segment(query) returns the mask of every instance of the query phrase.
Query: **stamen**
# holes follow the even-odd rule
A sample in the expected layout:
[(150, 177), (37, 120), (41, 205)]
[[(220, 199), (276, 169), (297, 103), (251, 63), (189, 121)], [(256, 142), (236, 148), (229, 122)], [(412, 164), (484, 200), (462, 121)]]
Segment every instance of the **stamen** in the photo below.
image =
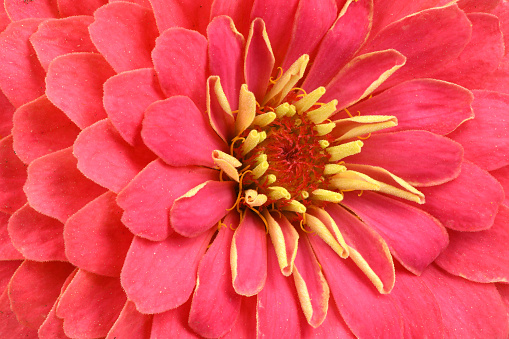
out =
[(316, 124), (317, 124), (321, 123), (327, 119), (335, 113), (338, 102), (337, 100), (333, 100), (318, 108), (312, 111), (308, 111), (306, 115), (309, 120)]
[(265, 226), (266, 230), (266, 234), (268, 234), (269, 230), (269, 228), (267, 220), (263, 217), (261, 213), (255, 209), (251, 207), (249, 207), (250, 209), (251, 210), (257, 214), (262, 220)]
[(357, 136), (358, 139), (365, 140), (369, 138), (370, 138), (371, 134), (372, 133), (367, 133), (369, 134), (365, 137), (361, 136)]
[(323, 189), (317, 189), (312, 192), (312, 199), (331, 202), (336, 203), (338, 203), (343, 200), (343, 195), (340, 193)]
[(349, 156), (360, 153), (361, 149), (363, 145), (363, 141), (358, 140), (336, 146), (330, 147), (325, 150), (331, 155), (330, 162), (337, 161)]
[(268, 188), (269, 192), (268, 195), (271, 199), (276, 200), (283, 199), (290, 199), (291, 197), (290, 193), (283, 187), (277, 186), (272, 186)]
[(307, 95), (306, 94), (303, 98), (296, 102), (294, 104), (298, 113), (300, 114), (307, 111), (310, 108), (325, 94), (325, 88), (323, 87), (319, 87)]
[(269, 112), (267, 113), (261, 114), (255, 117), (253, 121), (252, 125), (256, 125), (262, 127), (264, 127), (268, 125), (274, 121), (276, 117), (276, 114), (273, 112)]
[(329, 134), (336, 126), (336, 124), (332, 122), (331, 123), (315, 125), (313, 129), (316, 131), (318, 136), (321, 136)]
[(239, 136), (236, 136), (236, 137), (232, 139), (230, 147), (230, 155), (234, 156), (233, 155), (234, 144), (239, 140), (240, 140), (244, 143), (246, 139)]

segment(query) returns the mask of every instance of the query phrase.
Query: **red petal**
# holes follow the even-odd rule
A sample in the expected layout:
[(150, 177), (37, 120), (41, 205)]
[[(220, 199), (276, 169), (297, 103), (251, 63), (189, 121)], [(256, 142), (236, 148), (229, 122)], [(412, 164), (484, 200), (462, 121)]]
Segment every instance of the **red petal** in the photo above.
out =
[(398, 125), (390, 129), (390, 131), (411, 130), (425, 130), (436, 134), (445, 135), (456, 129), (458, 125), (474, 117), (471, 106), (473, 99), (472, 93), (466, 89), (451, 83), (430, 79), (417, 79), (401, 83), (367, 100), (361, 102), (349, 108), (351, 112), (359, 112), (363, 115), (391, 115), (397, 117)]
[(125, 72), (114, 76), (108, 79), (104, 85), (104, 96), (103, 100), (106, 111), (111, 122), (118, 131), (125, 141), (132, 145), (138, 144), (142, 142), (141, 137), (142, 122), (145, 109), (153, 102), (164, 99), (164, 96), (162, 92), (154, 70), (150, 68), (136, 70)]
[(273, 68), (275, 61), (270, 42), (266, 33), (264, 21), (258, 18), (256, 18), (252, 23), (250, 33), (246, 45), (246, 50), (244, 62), (244, 77), (249, 90), (254, 94), (258, 102), (261, 102), (265, 94)]
[(369, 165), (379, 166), (400, 177), (414, 186), (431, 186), (445, 183), (457, 177), (461, 170), (461, 163), (463, 159), (463, 150), (461, 145), (447, 138), (425, 131), (404, 131), (372, 135), (364, 144), (361, 153), (347, 158), (349, 162)]
[(11, 135), (0, 140), (0, 187), (3, 187), (0, 191), (0, 210), (10, 213), (14, 213), (19, 208), (27, 201), (22, 189), (27, 178), (26, 169), (26, 165), (22, 163), (13, 150), (13, 139)]
[(12, 278), (9, 285), (9, 297), (11, 301), (11, 308), (16, 315), (20, 324), (36, 328), (42, 325), (53, 304), (57, 299), (60, 294), (61, 287), (74, 268), (71, 264), (59, 262), (52, 262), (40, 263), (28, 261), (24, 261)]
[(191, 31), (181, 28), (174, 28), (166, 31), (159, 36), (156, 41), (156, 45), (152, 52), (152, 56), (155, 68), (163, 91), (167, 97), (178, 95), (182, 95), (190, 97), (201, 111), (205, 111), (205, 95), (207, 60), (207, 41), (205, 37), (195, 31)]
[(122, 2), (113, 3), (103, 6), (94, 13), (95, 22), (89, 28), (90, 36), (93, 42), (98, 49), (117, 73), (134, 69), (148, 67), (152, 67), (151, 52), (155, 44), (155, 40), (159, 34), (152, 10), (135, 4)]
[(257, 331), (256, 307), (257, 305), (257, 296), (251, 297), (243, 297), (241, 311), (238, 318), (230, 332), (229, 332), (222, 338), (226, 339), (249, 338)]
[(0, 290), (3, 291), (6, 289), (9, 282), (12, 276), (18, 268), (22, 263), (22, 261), (20, 260), (14, 260), (10, 261), (1, 261), (0, 264)]
[(29, 38), (36, 30), (42, 19), (27, 19), (23, 21), (11, 23), (0, 35), (0, 68), (0, 88), (12, 104), (16, 107), (31, 101), (44, 94), (45, 83), (44, 82), (45, 72), (37, 58), (29, 41)]
[[(197, 286), (193, 296), (190, 314), (189, 315), (189, 326), (200, 335), (209, 338), (217, 338), (226, 334), (232, 327), (236, 321), (241, 309), (241, 296), (237, 294), (233, 288), (230, 265), (230, 254), (229, 250), (234, 232), (228, 227), (222, 227), (208, 250), (201, 260), (198, 272)], [(224, 221), (226, 225), (232, 223), (238, 225), (239, 221), (239, 215), (235, 212), (231, 212)]]
[(326, 338), (343, 338), (341, 339), (349, 338), (353, 339), (356, 338), (344, 321), (339, 312), (335, 302), (331, 299), (328, 306), (327, 316), (324, 321), (319, 327), (315, 328), (309, 326), (307, 322), (302, 315), (300, 325), (301, 323), (302, 338), (315, 338), (319, 339)]
[(151, 339), (164, 338), (195, 339), (200, 339), (201, 337), (196, 334), (188, 325), (189, 310), (191, 303), (189, 298), (189, 301), (178, 308), (167, 311), (163, 313), (154, 314), (151, 335)]
[(211, 0), (181, 0), (177, 1), (155, 0), (150, 0), (156, 19), (159, 31), (162, 32), (172, 27), (181, 27), (189, 29), (197, 30), (202, 33), (204, 33), (210, 17)]
[(213, 18), (224, 15), (231, 18), (234, 22), (236, 27), (241, 34), (245, 37), (248, 35), (249, 28), (251, 23), (250, 15), (253, 5), (254, 0), (248, 0), (240, 2), (233, 0), (216, 0), (212, 2), (211, 11), (211, 22), (213, 22)]
[(221, 80), (221, 84), (232, 110), (238, 110), (239, 93), (241, 85), (244, 81), (242, 71), (243, 67), (244, 41), (243, 36), (236, 31), (232, 19), (226, 16), (221, 16), (213, 19), (207, 28), (209, 65), (211, 75), (218, 75)]
[(5, 6), (0, 6), (0, 32), (3, 32), (8, 25), (11, 21), (5, 10)]
[(382, 333), (388, 337), (393, 338), (402, 337), (402, 323), (401, 314), (389, 295), (380, 294), (372, 285), (366, 277), (350, 259), (342, 259), (324, 242), (316, 236), (309, 237), (314, 251), (323, 270), (335, 301), (343, 318), (353, 333), (359, 338), (376, 338)]
[(504, 191), (498, 182), (490, 175), (485, 171), (465, 160), (462, 165), (462, 170), (458, 178), (445, 184), (421, 189), (426, 198), (426, 203), (420, 207), (434, 216), (445, 226), (453, 230), (470, 232), (488, 229), (492, 225), (498, 210), (498, 206), (503, 202), (504, 196)]
[(115, 277), (119, 276), (124, 260), (133, 238), (133, 236), (121, 222), (120, 219), (122, 212), (121, 208), (117, 206), (115, 201), (116, 195), (112, 192), (107, 192), (85, 206), (66, 221), (64, 232), (64, 237), (66, 248), (66, 254), (70, 262), (80, 268), (96, 274)]
[(494, 170), (509, 164), (509, 157), (505, 156), (509, 153), (509, 119), (505, 119), (509, 108), (509, 95), (502, 94), (488, 91), (473, 91), (475, 97), (472, 106), (476, 118), (463, 124), (455, 131), (448, 136), (461, 143), (465, 151), (465, 158), (466, 158), (487, 171)]
[(101, 55), (94, 53), (71, 53), (56, 58), (50, 63), (46, 80), (47, 87), (46, 92), (47, 97), (53, 104), (59, 108), (77, 125), (82, 129), (106, 117), (106, 113), (104, 109), (102, 101), (103, 91), (103, 84), (107, 79), (115, 74), (112, 68)]
[(59, 14), (56, 1), (53, 0), (29, 1), (5, 0), (4, 3), (5, 9), (7, 13), (12, 21), (19, 21), (23, 19), (32, 18), (54, 18), (59, 16)]
[(10, 134), (13, 125), (12, 122), (12, 118), (16, 108), (12, 105), (0, 89), (0, 139), (1, 139)]
[(268, 276), (267, 281), (263, 289), (257, 294), (257, 333), (260, 337), (275, 338), (281, 338), (285, 337), (292, 338), (300, 338), (299, 313), (299, 308), (297, 303), (296, 292), (291, 280), (287, 277), (281, 274), (275, 251), (269, 248), (267, 262), (267, 270)]
[(342, 203), (355, 212), (367, 225), (376, 229), (390, 247), (392, 253), (407, 269), (416, 274), (421, 273), (442, 251), (448, 244), (447, 231), (437, 220), (421, 210), (403, 203), (376, 193), (364, 192), (361, 198), (355, 194), (349, 194)]
[(495, 71), (498, 67), (504, 54), (504, 44), (503, 35), (500, 29), (499, 20), (495, 15), (480, 13), (468, 14), (468, 18), (472, 24), (472, 38), (458, 58), (451, 61), (442, 71), (436, 74), (432, 77), (456, 83), (469, 88), (478, 88), (480, 78)]
[(84, 175), (100, 185), (118, 193), (121, 190), (150, 162), (155, 158), (154, 154), (147, 149), (143, 144), (133, 147), (126, 143), (107, 118), (88, 127), (82, 131), (74, 143), (73, 152), (78, 161), (77, 167)]
[(0, 211), (0, 260), (9, 260), (24, 259), (23, 255), (14, 247), (12, 242), (8, 233), (8, 223), (10, 215)]
[(154, 241), (160, 241), (166, 239), (173, 230), (170, 227), (168, 213), (174, 201), (192, 188), (208, 180), (217, 180), (217, 172), (213, 170), (199, 167), (172, 167), (167, 165), (159, 159), (150, 164), (137, 175), (124, 190), (120, 192), (116, 202), (125, 210), (121, 221), (136, 235)]
[(215, 225), (228, 213), (227, 209), (234, 205), (236, 200), (236, 194), (235, 189), (238, 183), (231, 181), (226, 181), (222, 182), (216, 181), (208, 181), (192, 189), (184, 195), (176, 199), (170, 211), (170, 223), (173, 229), (178, 233), (187, 237), (194, 237), (199, 235), (206, 231)]
[[(176, 96), (165, 100), (156, 102), (148, 107), (143, 123), (142, 137), (147, 146), (159, 156), (167, 163), (174, 166), (180, 166), (197, 165), (210, 167), (214, 167), (214, 163), (212, 157), (212, 151), (217, 150), (228, 152), (226, 144), (220, 138), (212, 129), (207, 119), (202, 113), (188, 97), (180, 96)], [(186, 112), (185, 116), (182, 112)]]
[(327, 33), (320, 44), (314, 62), (310, 65), (310, 69), (302, 86), (306, 91), (311, 91), (320, 86), (327, 85), (335, 74), (336, 74), (351, 60), (354, 54), (364, 42), (369, 32), (373, 14), (373, 0), (368, 0), (359, 2), (351, 2), (348, 7), (346, 13), (339, 17)]
[(130, 300), (134, 302), (138, 310), (143, 313), (160, 313), (180, 306), (189, 298), (195, 286), (199, 262), (206, 250), (213, 232), (211, 231), (194, 238), (187, 238), (174, 233), (164, 241), (158, 242), (152, 242), (141, 238), (135, 237), (129, 250), (121, 275), (121, 282)]
[(42, 22), (35, 33), (30, 37), (30, 41), (37, 54), (37, 56), (46, 72), (52, 60), (59, 56), (70, 53), (77, 52), (98, 52), (90, 38), (88, 30), (89, 25), (93, 22), (93, 18), (89, 16), (78, 16), (62, 19), (52, 19)]
[(488, 230), (477, 232), (461, 232), (449, 231), (450, 244), (436, 260), (437, 264), (450, 273), (475, 281), (483, 283), (492, 282), (509, 282), (509, 253), (506, 245), (509, 241), (509, 207), (502, 205), (495, 219), (493, 226)]
[(364, 54), (353, 59), (334, 77), (326, 87), (326, 94), (320, 99), (325, 102), (335, 99), (338, 100), (337, 109), (343, 109), (355, 103), (368, 95), (379, 86), (381, 82), (400, 67), (405, 64), (405, 57), (397, 51), (392, 49), (388, 50)]
[(335, 20), (337, 13), (336, 0), (309, 0), (305, 1), (300, 1), (298, 6), (293, 25), (293, 30), (290, 36), (289, 46), (282, 67), (284, 69), (288, 69), (302, 54), (314, 55), (315, 50)]
[(505, 194), (505, 200), (502, 202), (507, 206), (509, 206), (509, 166), (506, 166), (491, 172), (489, 173), (496, 179), (497, 179), (502, 186), (504, 190)]
[[(72, 154), (72, 150), (68, 148), (42, 157), (32, 162), (28, 168), (28, 178), (25, 184), (24, 189), (31, 207), (37, 211), (48, 216), (55, 218), (64, 223), (73, 214), (89, 202), (105, 192), (105, 189), (97, 185), (83, 176), (76, 167), (77, 161)], [(80, 191), (80, 195), (75, 193)]]
[(92, 15), (96, 9), (108, 2), (107, 0), (82, 0), (78, 2), (74, 0), (57, 0), (59, 12), (61, 17), (64, 17), (78, 15)]
[(15, 113), (13, 119), (14, 126), (12, 131), (14, 140), (13, 146), (17, 156), (27, 164), (40, 157), (45, 155), (71, 146), (81, 130), (60, 110), (57, 108), (44, 95), (39, 98), (18, 108)]
[(500, 0), (485, 0), (481, 2), (474, 0), (459, 0), (458, 2), (458, 6), (463, 10), (466, 12), (489, 12), (495, 8), (500, 2)]
[(455, 4), (444, 7), (429, 9), (395, 22), (386, 27), (368, 44), (363, 49), (363, 53), (393, 48), (403, 54), (407, 59), (405, 66), (386, 82), (382, 86), (386, 88), (403, 81), (426, 77), (443, 68), (448, 62), (457, 58), (471, 38), (471, 24), (466, 15)]
[(424, 281), (434, 295), (439, 304), (442, 314), (446, 338), (476, 338), (482, 333), (482, 338), (506, 338), (509, 333), (509, 325), (507, 313), (502, 300), (494, 284), (482, 284), (471, 282), (462, 278), (453, 276), (434, 267), (430, 266), (422, 275)]
[(507, 308), (509, 313), (509, 285), (500, 283), (501, 284), (496, 284), (498, 292), (499, 292), (506, 306), (506, 310)]
[(151, 334), (152, 320), (152, 315), (146, 315), (142, 314), (137, 311), (134, 303), (130, 301), (127, 301), (118, 318), (106, 337), (107, 339), (124, 338), (128, 338), (149, 339)]
[(63, 326), (65, 334), (70, 337), (85, 337), (89, 338), (102, 337), (106, 336), (108, 332), (118, 317), (126, 300), (126, 296), (119, 283), (118, 278), (113, 278), (101, 276), (81, 270), (80, 269), (62, 296), (57, 307), (56, 313), (59, 318), (63, 318), (64, 322)]
[(233, 280), (233, 287), (237, 293), (246, 296), (252, 296), (260, 292), (264, 287), (267, 276), (267, 238), (264, 224), (259, 216), (248, 210), (246, 210), (244, 217), (237, 228), (234, 235), (231, 248), (231, 265)]
[(49, 261), (53, 260), (62, 261), (67, 261), (64, 244), (63, 233), (63, 229), (64, 225), (59, 221), (39, 213), (26, 204), (12, 215), (9, 221), (8, 228), (10, 237), (14, 246), (21, 252), (26, 259), (37, 261)]
[(395, 277), (394, 264), (387, 245), (382, 237), (375, 231), (345, 209), (336, 204), (331, 204), (327, 206), (326, 210), (336, 223), (347, 244), (355, 249), (367, 263), (379, 279), (383, 286), (376, 286), (381, 293), (390, 293), (395, 283)]
[(37, 330), (32, 328), (23, 326), (19, 323), (11, 309), (7, 289), (0, 295), (0, 314), (2, 315), (0, 318), (0, 327), (2, 330), (2, 334), (8, 336), (8, 338), (15, 338), (34, 339), (38, 339)]
[(254, 0), (251, 11), (250, 22), (259, 18), (265, 23), (268, 36), (275, 55), (276, 64), (281, 65), (290, 41), (289, 36), (291, 33), (299, 1), (297, 0), (274, 0), (270, 1), (264, 0)]

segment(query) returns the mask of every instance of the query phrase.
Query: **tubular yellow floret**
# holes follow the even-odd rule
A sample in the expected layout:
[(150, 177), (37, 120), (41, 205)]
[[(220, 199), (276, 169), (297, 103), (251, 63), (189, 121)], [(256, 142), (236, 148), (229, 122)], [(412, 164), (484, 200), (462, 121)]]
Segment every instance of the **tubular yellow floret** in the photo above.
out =
[(259, 179), (266, 171), (269, 167), (269, 163), (267, 161), (263, 161), (255, 167), (252, 171), (253, 176), (255, 179)]
[(314, 126), (314, 128), (313, 128), (317, 133), (318, 136), (321, 136), (329, 134), (336, 126), (336, 124), (332, 122), (331, 123), (321, 124)]
[(337, 100), (333, 100), (328, 103), (324, 104), (324, 105), (317, 109), (312, 111), (308, 111), (306, 115), (309, 120), (316, 124), (320, 124), (334, 114), (338, 102)]
[(291, 211), (293, 212), (302, 214), (306, 212), (306, 207), (301, 203), (295, 200), (291, 200), (290, 203), (282, 207), (283, 210)]
[(306, 191), (302, 191), (301, 194), (302, 198), (305, 199), (309, 198), (309, 193)]
[(252, 207), (257, 207), (261, 206), (266, 203), (267, 199), (268, 199), (266, 195), (262, 194), (258, 194), (258, 192), (254, 190), (250, 189), (245, 191), (245, 203)]
[(337, 203), (343, 200), (343, 195), (340, 193), (332, 191), (321, 189), (317, 189), (313, 191), (311, 196), (312, 198), (313, 199), (330, 202)]
[(259, 133), (259, 132), (255, 130), (251, 130), (242, 146), (242, 155), (245, 155), (255, 148), (261, 141), (262, 135), (265, 132)]
[(319, 140), (318, 142), (321, 148), (325, 149), (326, 148), (330, 146), (330, 143), (326, 140)]
[(219, 150), (214, 150), (212, 153), (212, 154), (213, 159), (220, 159), (225, 161), (229, 163), (234, 167), (238, 167), (242, 166), (242, 164), (239, 160), (232, 156)]
[(294, 104), (298, 113), (300, 114), (307, 111), (310, 108), (314, 105), (315, 105), (318, 100), (325, 94), (325, 87), (319, 87), (295, 103)]
[(286, 115), (289, 117), (291, 117), (295, 115), (296, 113), (296, 109), (294, 105), (290, 105), (289, 108), (289, 110)]
[(281, 118), (285, 116), (290, 110), (290, 104), (287, 102), (284, 103), (280, 105), (275, 108), (275, 111), (277, 118)]
[(259, 155), (255, 158), (255, 164), (258, 165), (263, 162), (266, 161), (267, 161), (267, 155), (263, 153)]
[(331, 155), (330, 162), (338, 161), (346, 157), (356, 154), (360, 153), (361, 149), (363, 145), (363, 141), (358, 140), (350, 142), (343, 144), (327, 148), (326, 151)]
[(290, 193), (283, 187), (277, 186), (273, 186), (268, 188), (269, 191), (268, 196), (269, 197), (272, 199), (276, 200), (283, 199), (290, 199), (291, 197)]
[(346, 167), (341, 165), (335, 164), (327, 164), (326, 163), (325, 168), (323, 173), (326, 175), (331, 175), (336, 174), (341, 172), (345, 172), (347, 169)]
[(265, 181), (266, 179), (266, 185), (270, 185), (275, 182), (276, 182), (277, 179), (275, 175), (273, 174), (268, 174), (270, 175), (266, 176)]
[(276, 113), (272, 112), (267, 112), (269, 113), (264, 113), (256, 116), (254, 119), (252, 124), (255, 125), (262, 127), (264, 127), (268, 125), (274, 121), (276, 117)]

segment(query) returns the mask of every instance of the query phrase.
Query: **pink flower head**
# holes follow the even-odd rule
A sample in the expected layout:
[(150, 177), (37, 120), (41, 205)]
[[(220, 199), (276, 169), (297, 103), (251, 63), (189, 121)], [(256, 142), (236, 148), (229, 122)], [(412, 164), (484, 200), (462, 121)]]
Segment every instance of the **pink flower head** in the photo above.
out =
[(505, 1), (276, 0), (214, 1), (135, 0), (129, 1), (5, 0), (0, 12), (0, 222), (0, 335), (11, 338), (174, 338), (179, 337), (282, 338), (472, 337), (503, 338), (508, 337), (509, 271), (509, 207), (503, 191), (509, 187), (509, 102), (507, 40), (509, 7)]

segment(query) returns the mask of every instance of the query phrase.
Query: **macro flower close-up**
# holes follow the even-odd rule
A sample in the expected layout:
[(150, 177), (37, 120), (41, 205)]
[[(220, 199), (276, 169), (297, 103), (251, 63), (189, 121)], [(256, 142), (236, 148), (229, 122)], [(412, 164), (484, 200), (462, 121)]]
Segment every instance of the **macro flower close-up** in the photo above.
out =
[(3, 0), (0, 19), (0, 338), (160, 338), (509, 338), (509, 205), (505, 191), (509, 191), (509, 49), (509, 2), (503, 0), (61, 0)]

